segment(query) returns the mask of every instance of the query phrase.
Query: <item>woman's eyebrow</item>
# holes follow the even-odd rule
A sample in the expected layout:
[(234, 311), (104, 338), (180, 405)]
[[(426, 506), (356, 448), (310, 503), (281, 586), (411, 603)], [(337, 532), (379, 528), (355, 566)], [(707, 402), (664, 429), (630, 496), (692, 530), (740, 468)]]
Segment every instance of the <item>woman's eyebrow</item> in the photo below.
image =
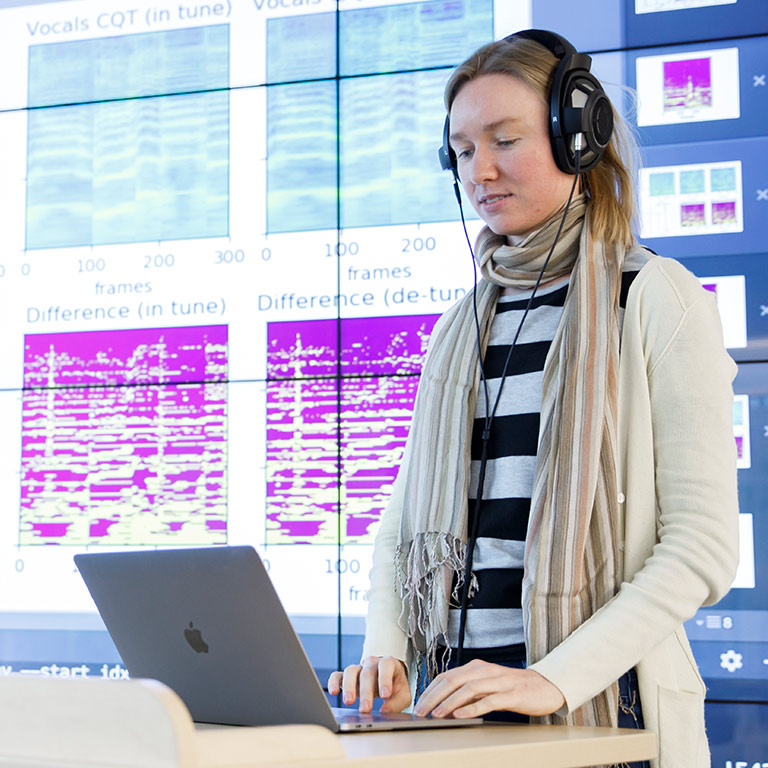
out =
[[(520, 118), (510, 116), (485, 124), (482, 128), (482, 132), (485, 133), (492, 132), (497, 129), (508, 123), (520, 122)], [(455, 133), (450, 134), (449, 139), (452, 141), (466, 138), (465, 134), (460, 131)]]

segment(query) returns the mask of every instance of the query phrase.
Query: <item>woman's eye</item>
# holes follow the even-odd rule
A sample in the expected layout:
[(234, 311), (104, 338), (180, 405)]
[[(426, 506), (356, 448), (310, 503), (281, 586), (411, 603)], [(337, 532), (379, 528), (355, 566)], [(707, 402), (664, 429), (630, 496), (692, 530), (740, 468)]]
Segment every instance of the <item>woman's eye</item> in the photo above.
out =
[(471, 150), (469, 149), (462, 149), (464, 150), (459, 150), (456, 152), (457, 158), (461, 159), (465, 159), (469, 157), (471, 154)]

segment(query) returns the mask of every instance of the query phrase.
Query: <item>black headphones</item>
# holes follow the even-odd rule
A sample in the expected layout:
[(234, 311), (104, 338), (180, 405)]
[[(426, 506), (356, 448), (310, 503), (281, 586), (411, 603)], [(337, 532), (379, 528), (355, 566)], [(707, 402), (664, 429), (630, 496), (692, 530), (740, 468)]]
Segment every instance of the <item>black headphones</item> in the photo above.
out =
[[(561, 60), (554, 75), (550, 99), (549, 134), (555, 163), (562, 172), (576, 174), (574, 145), (576, 135), (582, 134), (579, 173), (587, 172), (596, 166), (608, 145), (613, 129), (613, 114), (610, 101), (598, 81), (590, 71), (591, 59), (589, 55), (578, 53), (570, 42), (558, 34), (547, 30), (529, 29), (512, 34), (503, 40), (513, 42), (517, 39), (527, 39), (540, 43)], [(443, 170), (450, 170), (458, 181), (457, 159), (449, 143), (450, 123), (446, 115), (443, 133), (443, 142), (437, 153)]]

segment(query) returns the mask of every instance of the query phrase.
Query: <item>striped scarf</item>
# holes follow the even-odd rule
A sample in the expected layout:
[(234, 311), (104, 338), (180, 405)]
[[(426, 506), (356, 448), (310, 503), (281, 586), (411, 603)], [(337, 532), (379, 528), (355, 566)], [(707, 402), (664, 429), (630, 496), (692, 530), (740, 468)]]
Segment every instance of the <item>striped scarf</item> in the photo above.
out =
[[(616, 468), (617, 442), (617, 385), (619, 342), (619, 296), (624, 251), (592, 239), (583, 195), (574, 199), (542, 280), (546, 281), (572, 274), (562, 316), (544, 368), (539, 444), (525, 552), (522, 600), (528, 664), (540, 660), (611, 598), (618, 591), (617, 544), (619, 537)], [(400, 623), (409, 637), (419, 669), (432, 678), (438, 670), (437, 648), (447, 646), (448, 604), (456, 604), (463, 582), (466, 545), (471, 433), (480, 381), (472, 293), (442, 315), (433, 331), (418, 390), (404, 466), (406, 485), (395, 565), (403, 607)], [(477, 258), (484, 279), (477, 285), (477, 306), (483, 350), (487, 344), (500, 287), (533, 288), (562, 218), (562, 211), (517, 246), (504, 246), (504, 239), (484, 228), (478, 239)], [(552, 714), (542, 721), (569, 724), (616, 725), (618, 693), (616, 684), (563, 719)]]

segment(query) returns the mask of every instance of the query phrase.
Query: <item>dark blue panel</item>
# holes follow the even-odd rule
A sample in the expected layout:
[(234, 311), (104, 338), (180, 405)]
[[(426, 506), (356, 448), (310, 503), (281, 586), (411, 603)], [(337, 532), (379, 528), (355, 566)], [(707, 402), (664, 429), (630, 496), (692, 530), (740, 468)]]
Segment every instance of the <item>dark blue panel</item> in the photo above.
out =
[(731, 275), (741, 275), (745, 276), (746, 302), (747, 347), (735, 348), (730, 346), (729, 351), (733, 358), (739, 362), (751, 360), (768, 360), (768, 268), (768, 253), (755, 254), (699, 257), (679, 260), (699, 278), (716, 277)]
[[(638, 97), (641, 102), (645, 99), (653, 101), (662, 99), (662, 82), (653, 83), (654, 88), (648, 88), (648, 83), (638, 83), (636, 65), (637, 59), (653, 56), (666, 56), (690, 53), (693, 60), (698, 52), (738, 48), (738, 80), (733, 82), (717, 79), (718, 74), (715, 70), (721, 62), (716, 58), (704, 55), (708, 70), (711, 61), (711, 69), (707, 84), (711, 87), (706, 95), (710, 103), (698, 109), (678, 109), (680, 122), (672, 124), (641, 125), (638, 132), (638, 139), (645, 144), (666, 144), (676, 142), (690, 142), (764, 135), (766, 131), (766, 111), (768, 107), (768, 85), (765, 76), (765, 60), (768, 38), (757, 37), (742, 40), (648, 49), (627, 53), (626, 83), (634, 89), (638, 89)], [(722, 91), (732, 88), (739, 90), (739, 116), (722, 119), (699, 119), (708, 116), (714, 117), (717, 113), (717, 99), (725, 97)], [(674, 108), (670, 108), (667, 113), (674, 113)]]
[(626, 79), (626, 54), (623, 52), (596, 53), (592, 57), (591, 72), (599, 79), (603, 87), (614, 106), (621, 114), (626, 115), (629, 111), (625, 108), (630, 96), (625, 87)]
[[(743, 609), (768, 611), (768, 511), (768, 438), (765, 433), (768, 428), (768, 363), (742, 363), (734, 383), (734, 393), (749, 396), (750, 452), (750, 468), (738, 470), (740, 513), (753, 515), (753, 525), (755, 568), (755, 589), (734, 589), (718, 604), (719, 608)], [(768, 644), (768, 634), (763, 638)], [(765, 672), (768, 676), (768, 665)]]
[(678, 0), (645, 0), (636, 6), (637, 0), (625, 0), (626, 18), (625, 47), (636, 47), (689, 41), (742, 36), (768, 33), (768, 4), (763, 0), (741, 0), (731, 3), (646, 13), (636, 13), (636, 7), (671, 7), (684, 5)]
[(532, 27), (553, 30), (565, 36), (581, 52), (614, 50), (623, 46), (624, 8), (615, 0), (593, 0), (588, 4), (555, 0), (536, 0), (532, 5)]
[(764, 704), (751, 704), (708, 701), (705, 708), (706, 724), (712, 757), (712, 766), (719, 768), (760, 768), (768, 764), (768, 707)]
[(15, 671), (24, 668), (36, 668), (53, 663), (71, 665), (84, 663), (88, 664), (120, 661), (120, 657), (109, 635), (106, 630), (48, 629), (0, 629), (0, 665), (12, 665)]
[(718, 604), (700, 610), (686, 626), (697, 661), (708, 688), (710, 697), (751, 700), (768, 700), (768, 547), (768, 439), (768, 363), (742, 363), (734, 383), (734, 393), (749, 396), (749, 443), (750, 467), (738, 470), (740, 514), (751, 516), (752, 542), (743, 535), (741, 545), (742, 559), (747, 562), (754, 557), (754, 587), (747, 586), (743, 574), (740, 578), (742, 586), (733, 588)]
[[(23, 671), (36, 671), (45, 676), (73, 676), (110, 677), (109, 670), (122, 667), (122, 660), (106, 630), (50, 630), (0, 629), (0, 675)], [(338, 634), (300, 633), (300, 639), (308, 657), (323, 686), (330, 671), (337, 669)], [(353, 635), (351, 645), (345, 656), (344, 665), (359, 661), (363, 637)], [(115, 677), (118, 673), (113, 671), (111, 676)]]
[[(734, 393), (749, 396), (750, 452), (750, 469), (739, 469), (739, 495), (740, 513), (753, 515), (753, 526), (755, 569), (755, 589), (733, 589), (719, 604), (730, 608), (768, 611), (768, 521), (768, 423), (768, 363), (744, 363), (739, 366), (739, 372), (734, 382)], [(762, 638), (768, 643), (768, 633)], [(768, 675), (768, 665), (765, 669)]]
[(768, 215), (768, 138), (751, 138), (738, 140), (657, 146), (647, 146), (643, 148), (643, 166), (648, 169), (699, 163), (741, 162), (743, 209), (743, 231), (734, 233), (655, 237), (643, 237), (642, 242), (661, 255), (677, 258), (701, 256), (752, 253), (761, 253), (765, 251), (765, 222)]
[(352, 664), (357, 664), (361, 660), (364, 636), (355, 634), (344, 634), (341, 639), (342, 659), (342, 667)]
[(707, 686), (709, 698), (716, 696), (736, 700), (766, 700), (768, 696), (768, 670), (763, 662), (768, 656), (768, 643), (729, 641), (692, 641), (691, 645), (702, 675)]

